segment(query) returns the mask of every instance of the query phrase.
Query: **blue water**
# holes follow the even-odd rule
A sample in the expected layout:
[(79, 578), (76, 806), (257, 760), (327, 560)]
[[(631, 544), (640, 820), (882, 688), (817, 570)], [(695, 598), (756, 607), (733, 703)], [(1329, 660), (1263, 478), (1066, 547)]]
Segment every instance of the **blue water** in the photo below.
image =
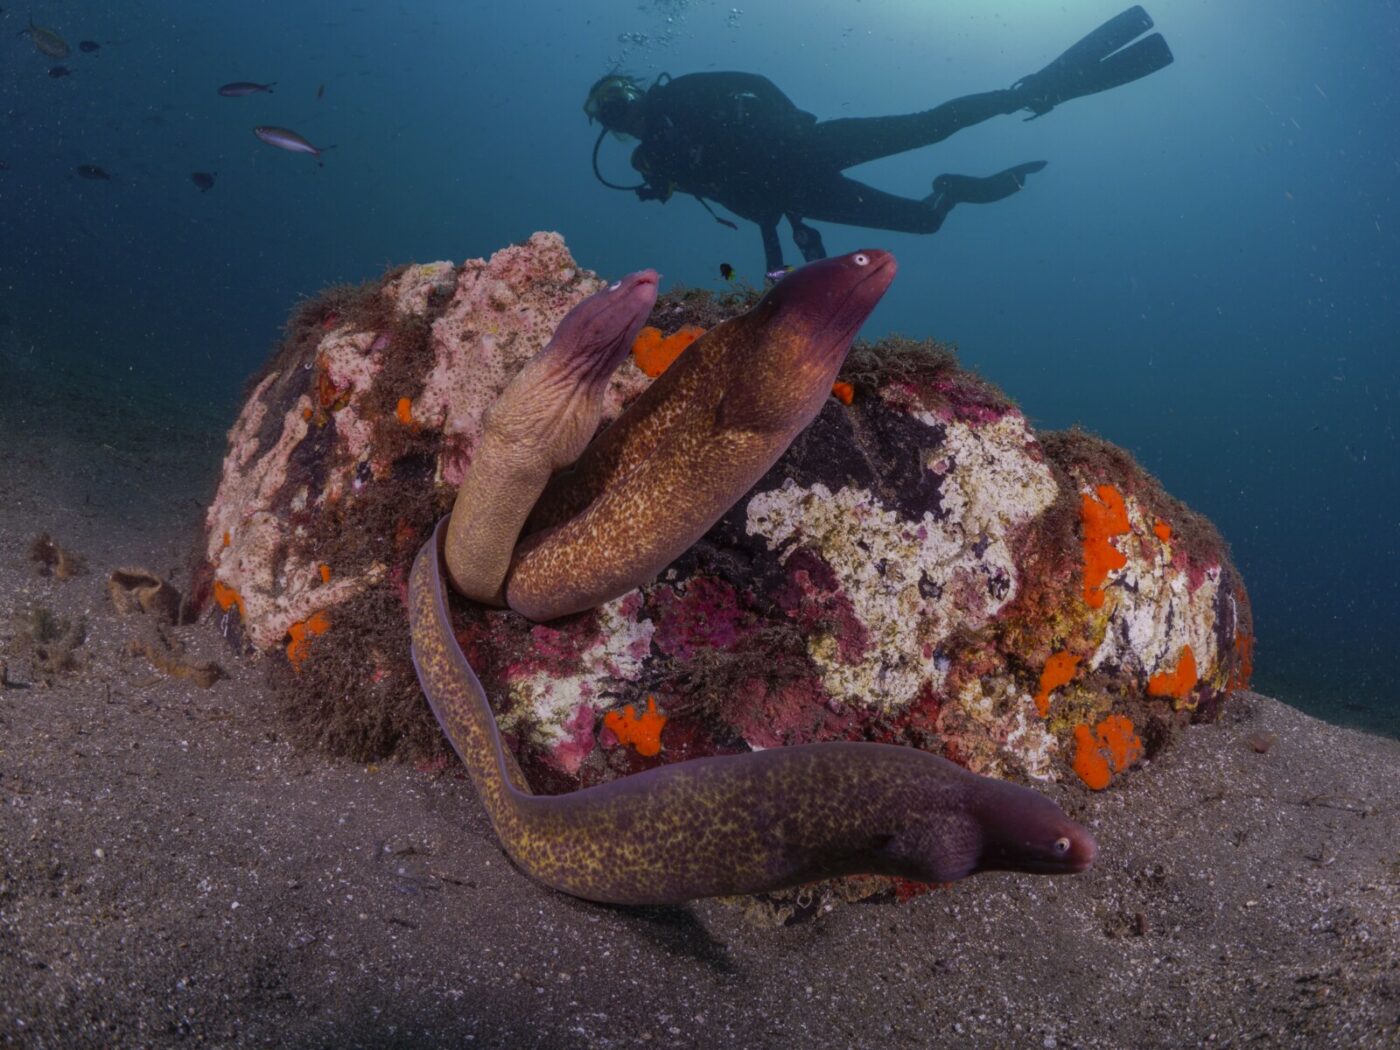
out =
[[(653, 265), (671, 282), (718, 287), (721, 261), (756, 282), (763, 263), (755, 228), (724, 229), (687, 196), (649, 204), (595, 183), (588, 161), (595, 133), (580, 110), (588, 85), (615, 66), (642, 77), (729, 68), (763, 73), (818, 118), (907, 112), (1016, 81), (1125, 6), (1123, 0), (989, 3), (984, 0), (738, 0), (739, 4), (644, 0), (190, 4), (40, 2), (32, 14), (75, 46), (61, 63), (38, 54), (22, 31), (30, 10), (3, 4), (0, 36), (0, 344), (69, 364), (95, 358), (194, 400), (227, 404), (270, 348), (292, 303), (330, 282), (367, 280), (395, 262), (481, 256), (539, 229), (559, 229), (582, 264), (609, 275)], [(1252, 594), (1258, 633), (1256, 686), (1319, 715), (1400, 735), (1400, 709), (1388, 659), (1400, 633), (1400, 337), (1400, 5), (1390, 0), (1156, 0), (1146, 5), (1177, 56), (1174, 66), (1130, 86), (1063, 104), (1039, 121), (1001, 116), (938, 145), (867, 165), (851, 174), (890, 191), (920, 197), (940, 171), (985, 174), (1028, 159), (1051, 162), (1014, 199), (956, 210), (938, 235), (914, 236), (819, 224), (832, 255), (867, 245), (894, 250), (901, 274), (865, 334), (898, 331), (957, 343), (963, 360), (1003, 386), (1041, 427), (1081, 424), (1130, 449), (1178, 495), (1214, 519), (1231, 542)], [(323, 165), (258, 143), (255, 124), (286, 125), (331, 150)], [(601, 163), (612, 180), (630, 183), (629, 144), (605, 142)], [(274, 94), (222, 99), (214, 89), (228, 80), (277, 81)], [(76, 178), (78, 164), (100, 164), (111, 181)], [(216, 172), (216, 187), (201, 194), (190, 172)], [(80, 38), (102, 43), (93, 55), (76, 51)]]

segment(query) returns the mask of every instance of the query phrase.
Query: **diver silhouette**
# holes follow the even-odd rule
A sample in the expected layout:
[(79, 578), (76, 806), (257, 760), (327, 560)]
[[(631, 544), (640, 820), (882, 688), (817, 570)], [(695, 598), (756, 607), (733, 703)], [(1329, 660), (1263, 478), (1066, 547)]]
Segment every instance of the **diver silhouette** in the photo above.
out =
[[(799, 108), (765, 76), (742, 72), (693, 73), (674, 78), (663, 73), (646, 89), (636, 78), (614, 72), (593, 83), (583, 110), (603, 125), (593, 149), (594, 175), (609, 188), (635, 191), (639, 199), (666, 201), (676, 192), (693, 195), (714, 215), (709, 199), (760, 227), (768, 274), (780, 272), (784, 265), (777, 224), (785, 217), (805, 261), (826, 257), (821, 235), (806, 219), (920, 234), (937, 232), (956, 204), (986, 204), (1012, 196), (1047, 162), (1033, 160), (985, 177), (944, 174), (933, 180), (932, 193), (918, 200), (889, 194), (841, 174), (846, 168), (941, 141), (958, 131), (997, 116), (1028, 109), (1033, 120), (1063, 102), (1133, 82), (1171, 64), (1173, 55), (1159, 32), (1138, 40), (1154, 23), (1142, 6), (1135, 6), (1110, 19), (1040, 70), (1003, 89), (957, 98), (929, 110), (905, 115), (821, 121)], [(598, 168), (599, 148), (608, 132), (640, 140), (630, 160), (644, 181), (630, 187), (605, 180)], [(734, 223), (715, 215), (716, 220), (734, 229)]]

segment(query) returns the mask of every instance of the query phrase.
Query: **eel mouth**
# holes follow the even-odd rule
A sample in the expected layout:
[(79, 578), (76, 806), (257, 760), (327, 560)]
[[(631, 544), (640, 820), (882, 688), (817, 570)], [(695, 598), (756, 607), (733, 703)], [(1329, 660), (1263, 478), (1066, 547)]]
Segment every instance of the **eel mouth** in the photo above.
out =
[(606, 296), (606, 301), (599, 313), (600, 318), (607, 318), (610, 322), (619, 315), (630, 316), (633, 322), (644, 321), (652, 309), (658, 292), (660, 275), (652, 268), (625, 275), (608, 287), (602, 295)]
[(1074, 842), (1068, 869), (1069, 873), (1080, 873), (1092, 867), (1097, 857), (1098, 849), (1096, 841), (1086, 833)]
[[(852, 308), (852, 312), (859, 311), (860, 315), (856, 323), (856, 328), (867, 318), (891, 285), (897, 273), (897, 263), (894, 256), (886, 251), (876, 249), (855, 253), (868, 256), (871, 260), (862, 279), (850, 288), (836, 312), (836, 320), (845, 314), (851, 301), (859, 296), (861, 301)], [(873, 282), (877, 282), (874, 287), (869, 287)]]
[(826, 360), (833, 354), (844, 355), (850, 343), (888, 290), (897, 273), (897, 262), (891, 253), (878, 249), (866, 249), (836, 261), (856, 265), (854, 261), (860, 255), (869, 258), (858, 279), (848, 285), (838, 302), (826, 310), (813, 310), (814, 320), (823, 337), (816, 341), (820, 347), (820, 356)]
[(1087, 830), (1075, 825), (1066, 836), (1070, 842), (1069, 854), (1062, 859), (1047, 863), (1039, 869), (1043, 874), (1078, 874), (1088, 870), (1093, 866), (1098, 854), (1097, 842)]
[(652, 268), (626, 275), (615, 282), (606, 290), (617, 299), (630, 304), (639, 295), (649, 300), (654, 301), (659, 285), (660, 275)]
[[(653, 309), (658, 291), (660, 276), (653, 268), (626, 275), (574, 309), (588, 312), (575, 320), (573, 349), (562, 357), (560, 367), (562, 374), (573, 376), (576, 382), (595, 384), (609, 378), (630, 349)], [(564, 331), (572, 318), (566, 317), (559, 330)]]

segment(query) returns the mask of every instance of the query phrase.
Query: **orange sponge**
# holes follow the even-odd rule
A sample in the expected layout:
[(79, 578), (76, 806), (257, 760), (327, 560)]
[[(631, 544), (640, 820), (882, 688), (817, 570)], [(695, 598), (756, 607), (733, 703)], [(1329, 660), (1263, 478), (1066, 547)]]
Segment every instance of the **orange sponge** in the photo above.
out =
[(227, 611), (232, 607), (236, 606), (241, 620), (246, 621), (246, 611), (242, 596), (235, 588), (231, 587), (216, 579), (213, 584), (213, 595), (216, 602), (222, 610)]
[(1131, 528), (1123, 498), (1113, 485), (1101, 485), (1096, 488), (1097, 498), (1087, 493), (1081, 494), (1081, 517), (1083, 528), (1084, 574), (1084, 600), (1090, 607), (1097, 608), (1103, 606), (1104, 596), (1102, 588), (1109, 572), (1127, 565), (1127, 557), (1110, 543), (1112, 537), (1130, 532)]
[(634, 705), (628, 704), (621, 712), (611, 711), (604, 714), (604, 726), (611, 730), (621, 743), (632, 745), (640, 756), (650, 757), (657, 755), (661, 749), (661, 732), (668, 718), (658, 712), (654, 696), (648, 696), (646, 712), (638, 716)]
[(329, 629), (330, 619), (324, 611), (318, 611), (305, 620), (293, 624), (287, 629), (290, 640), (287, 645), (287, 656), (294, 668), (298, 670), (308, 654), (310, 638), (324, 633)]
[(1236, 633), (1234, 645), (1237, 656), (1237, 667), (1230, 683), (1230, 689), (1245, 689), (1249, 687), (1252, 674), (1254, 639), (1252, 634), (1242, 631)]
[(634, 342), (632, 352), (637, 365), (644, 373), (653, 378), (661, 375), (690, 344), (705, 333), (705, 329), (688, 324), (669, 336), (663, 336), (660, 330), (652, 326), (643, 327)]
[(1149, 681), (1147, 692), (1153, 696), (1168, 696), (1180, 701), (1187, 701), (1199, 678), (1193, 651), (1189, 645), (1184, 645), (1176, 667), (1173, 672), (1161, 672), (1152, 676)]
[(1084, 723), (1075, 727), (1076, 753), (1072, 763), (1075, 772), (1087, 786), (1094, 790), (1101, 790), (1108, 786), (1114, 773), (1120, 772), (1143, 758), (1144, 749), (1130, 719), (1122, 715), (1110, 715), (1098, 724), (1093, 732)]
[(1047, 717), (1051, 692), (1069, 682), (1073, 677), (1079, 661), (1079, 657), (1067, 651), (1059, 651), (1049, 657), (1041, 673), (1039, 691), (1034, 699), (1041, 717)]

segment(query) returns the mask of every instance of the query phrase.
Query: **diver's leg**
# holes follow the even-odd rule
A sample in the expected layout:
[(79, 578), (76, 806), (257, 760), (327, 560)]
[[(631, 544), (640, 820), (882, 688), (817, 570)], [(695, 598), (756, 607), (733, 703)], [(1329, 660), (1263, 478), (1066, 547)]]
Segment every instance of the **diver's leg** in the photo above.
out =
[(1134, 40), (1153, 26), (1152, 18), (1137, 5), (1112, 18), (1065, 51), (1045, 68), (1016, 82), (1012, 88), (964, 96), (923, 112), (889, 117), (844, 118), (817, 123), (810, 131), (810, 162), (840, 170), (862, 163), (935, 143), (960, 130), (999, 116), (1027, 108), (1038, 117), (1063, 101), (1111, 89), (1149, 75), (1172, 63), (1173, 55), (1160, 33)]
[(886, 193), (841, 175), (803, 188), (800, 208), (793, 207), (800, 215), (817, 220), (909, 233), (932, 233), (937, 231), (955, 205), (992, 203), (1009, 197), (1023, 188), (1027, 176), (1043, 169), (1047, 162), (1034, 160), (986, 177), (944, 174), (934, 180), (932, 193), (919, 201)]
[(762, 238), (765, 256), (765, 274), (783, 270), (784, 266), (783, 254), (776, 221), (758, 223)]
[(950, 204), (965, 203), (984, 204), (996, 202), (1012, 195), (1024, 187), (1026, 177), (1046, 168), (1048, 161), (1034, 161), (1017, 165), (990, 176), (980, 177), (951, 174), (940, 175), (933, 182), (934, 197), (946, 197)]
[(896, 116), (837, 119), (818, 123), (809, 131), (811, 155), (807, 160), (815, 166), (839, 170), (941, 141), (959, 130), (985, 121), (995, 116), (1013, 113), (1026, 104), (1016, 92), (1008, 89), (963, 96), (926, 111)]
[(804, 261), (811, 262), (826, 258), (827, 254), (819, 231), (805, 223), (800, 215), (788, 211), (786, 215), (791, 228), (794, 240), (803, 255)]
[(937, 231), (955, 201), (940, 202), (935, 199), (941, 195), (934, 193), (921, 200), (896, 196), (843, 176), (836, 176), (803, 188), (801, 206), (793, 211), (809, 219), (909, 233), (931, 233)]

